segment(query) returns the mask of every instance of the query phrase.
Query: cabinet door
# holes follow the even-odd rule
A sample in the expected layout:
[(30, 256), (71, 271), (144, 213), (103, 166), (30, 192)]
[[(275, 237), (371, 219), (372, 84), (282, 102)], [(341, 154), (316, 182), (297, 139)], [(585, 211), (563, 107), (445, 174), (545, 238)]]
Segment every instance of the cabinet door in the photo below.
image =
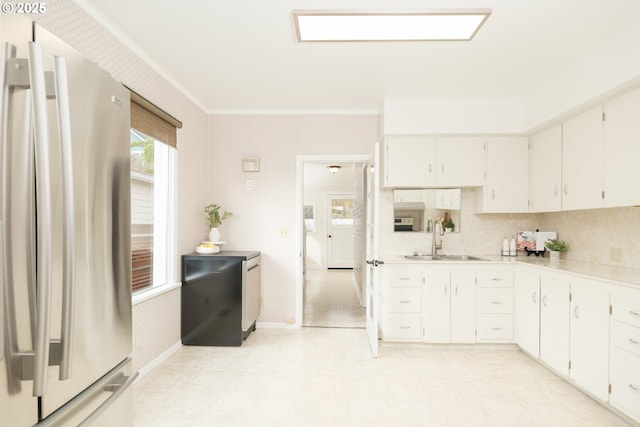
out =
[(637, 184), (640, 180), (640, 169), (637, 164), (640, 157), (640, 118), (639, 114), (640, 108), (640, 88), (604, 104), (606, 118), (604, 124), (603, 177), (604, 207), (629, 206), (640, 204), (640, 188)]
[(540, 278), (537, 274), (526, 272), (519, 272), (517, 277), (515, 297), (516, 311), (516, 342), (521, 348), (530, 354), (537, 357), (539, 356), (539, 343), (540, 332), (539, 328), (540, 314)]
[(568, 376), (569, 370), (570, 299), (570, 286), (568, 281), (553, 277), (542, 276), (541, 281), (540, 322), (540, 359), (563, 376)]
[(475, 271), (471, 270), (452, 270), (450, 274), (451, 278), (451, 343), (474, 343), (476, 339), (475, 335), (476, 299)]
[(564, 122), (562, 126), (562, 210), (568, 210), (598, 208), (602, 207), (602, 161), (603, 137), (602, 106), (598, 106)]
[(410, 187), (427, 187), (435, 185), (436, 167), (436, 142), (435, 138), (420, 136), (386, 136), (385, 141), (384, 166), (384, 176), (385, 186)]
[(438, 161), (437, 172), (437, 185), (442, 186), (482, 186), (484, 179), (484, 149), (485, 137), (442, 137), (437, 139), (437, 157)]
[(524, 137), (496, 137), (487, 139), (487, 156), (486, 179), (484, 191), (485, 200), (484, 207), (484, 212), (508, 213), (515, 213), (528, 212), (529, 206), (529, 160), (528, 138)]
[(531, 212), (549, 212), (561, 210), (561, 162), (562, 156), (561, 124), (533, 136), (531, 143), (531, 171), (530, 175), (531, 207)]
[(450, 343), (451, 320), (450, 305), (450, 281), (449, 270), (436, 270), (425, 271), (425, 284), (423, 288), (424, 341), (432, 343)]
[(572, 279), (571, 286), (570, 335), (570, 358), (571, 362), (569, 376), (580, 386), (603, 401), (608, 399), (609, 370), (609, 292), (607, 287), (595, 281), (580, 279)]

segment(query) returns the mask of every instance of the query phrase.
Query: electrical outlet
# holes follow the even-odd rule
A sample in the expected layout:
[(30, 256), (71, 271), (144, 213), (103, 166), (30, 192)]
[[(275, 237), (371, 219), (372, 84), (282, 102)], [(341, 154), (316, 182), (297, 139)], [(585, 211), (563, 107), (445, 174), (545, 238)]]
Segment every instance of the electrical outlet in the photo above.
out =
[(284, 227), (280, 229), (280, 233), (281, 237), (285, 238), (289, 236), (289, 229), (286, 227)]
[(262, 308), (264, 305), (264, 301), (262, 296), (260, 296), (259, 301), (259, 306)]
[(613, 262), (622, 262), (623, 260), (623, 249), (620, 247), (611, 247), (610, 250), (610, 261)]
[(253, 180), (249, 179), (247, 180), (246, 181), (246, 190), (252, 190), (253, 188)]

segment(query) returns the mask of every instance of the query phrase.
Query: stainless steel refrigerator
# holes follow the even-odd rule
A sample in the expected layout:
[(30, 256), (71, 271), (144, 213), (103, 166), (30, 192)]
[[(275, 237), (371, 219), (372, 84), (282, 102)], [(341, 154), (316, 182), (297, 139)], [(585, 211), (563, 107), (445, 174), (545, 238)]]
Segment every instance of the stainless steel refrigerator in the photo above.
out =
[(44, 29), (23, 16), (1, 13), (0, 18), (1, 51), (0, 196), (0, 424), (15, 427), (38, 425), (65, 426), (131, 426), (131, 385), (137, 373), (132, 372), (130, 235), (129, 92), (105, 72)]

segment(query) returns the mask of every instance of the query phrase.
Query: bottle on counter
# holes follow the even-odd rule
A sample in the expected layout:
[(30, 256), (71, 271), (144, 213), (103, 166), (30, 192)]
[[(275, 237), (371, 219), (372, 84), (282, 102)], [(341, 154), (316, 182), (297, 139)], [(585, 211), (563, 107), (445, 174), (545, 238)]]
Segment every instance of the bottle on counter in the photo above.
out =
[(509, 246), (509, 256), (515, 257), (516, 256), (517, 256), (516, 242), (514, 238), (515, 237), (512, 237)]
[(509, 256), (509, 242), (507, 238), (508, 237), (505, 237), (502, 244), (502, 248), (501, 255), (504, 256)]

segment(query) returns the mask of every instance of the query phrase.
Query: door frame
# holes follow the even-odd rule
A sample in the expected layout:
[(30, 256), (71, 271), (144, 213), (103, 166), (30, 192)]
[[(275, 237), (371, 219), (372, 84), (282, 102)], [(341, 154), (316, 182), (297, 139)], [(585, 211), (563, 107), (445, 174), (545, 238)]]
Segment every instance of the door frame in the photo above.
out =
[(300, 155), (296, 156), (296, 191), (295, 214), (295, 254), (296, 258), (295, 269), (296, 278), (295, 283), (296, 298), (295, 317), (294, 327), (301, 328), (303, 323), (303, 317), (304, 303), (303, 299), (304, 291), (304, 222), (303, 218), (304, 204), (304, 165), (311, 163), (346, 163), (350, 162), (357, 163), (368, 163), (373, 160), (371, 154), (362, 154), (348, 155)]

